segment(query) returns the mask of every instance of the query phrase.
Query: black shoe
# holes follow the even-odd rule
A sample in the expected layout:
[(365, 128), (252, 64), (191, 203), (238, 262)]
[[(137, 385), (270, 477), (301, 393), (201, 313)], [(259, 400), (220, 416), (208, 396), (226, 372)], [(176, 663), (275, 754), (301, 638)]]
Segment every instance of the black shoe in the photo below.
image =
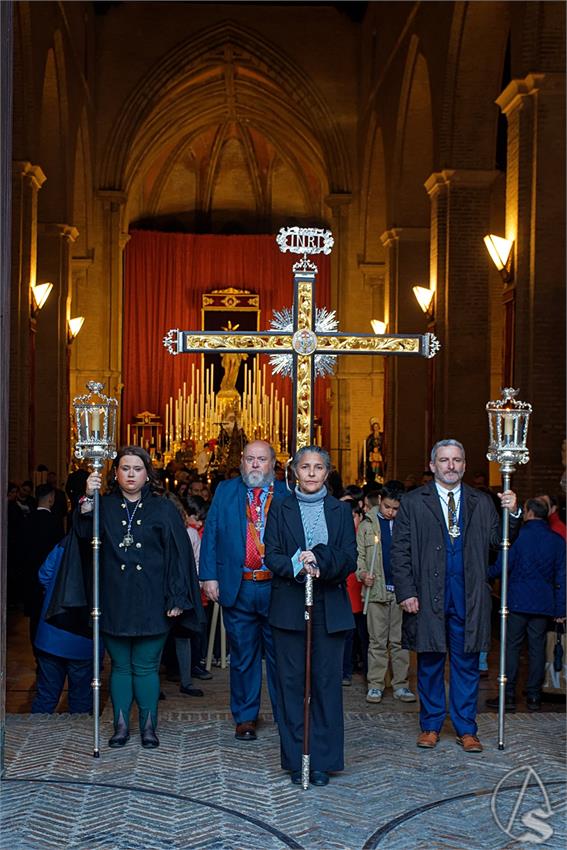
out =
[[(506, 712), (516, 712), (516, 702), (515, 698), (511, 697), (505, 696), (505, 700), (504, 707)], [(485, 703), (487, 707), (492, 709), (499, 710), (499, 697), (486, 699)]]
[(109, 740), (108, 745), (111, 748), (121, 748), (129, 741), (130, 736), (128, 727), (121, 711), (120, 711), (117, 723), (115, 725), (115, 731), (113, 735)]
[(211, 673), (206, 670), (206, 668), (198, 666), (194, 666), (191, 671), (191, 676), (198, 679), (205, 680), (209, 680), (213, 678)]
[(194, 697), (204, 697), (204, 690), (190, 686), (185, 686), (181, 685), (179, 690), (181, 694)]
[(144, 728), (141, 732), (141, 743), (143, 748), (152, 749), (159, 747), (160, 742), (154, 729), (151, 714), (149, 714)]
[(315, 786), (326, 786), (329, 782), (329, 777), (327, 773), (322, 771), (316, 771), (314, 770), (310, 772), (310, 783)]
[(122, 730), (117, 730), (113, 736), (109, 739), (108, 746), (111, 748), (120, 748), (124, 746), (129, 741), (130, 735), (128, 729)]
[(291, 774), (291, 782), (296, 785), (301, 785), (302, 783), (302, 774), (301, 770), (296, 770), (298, 771), (292, 771)]
[(541, 711), (541, 698), (539, 697), (527, 696), (526, 703), (528, 711)]

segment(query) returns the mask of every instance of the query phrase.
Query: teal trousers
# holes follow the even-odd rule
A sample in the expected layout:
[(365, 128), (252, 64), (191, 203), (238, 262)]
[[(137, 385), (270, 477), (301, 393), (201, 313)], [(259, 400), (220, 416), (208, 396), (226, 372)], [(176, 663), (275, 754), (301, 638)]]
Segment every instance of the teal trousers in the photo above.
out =
[(138, 707), (140, 730), (144, 729), (149, 715), (154, 729), (157, 725), (158, 702), (160, 691), (159, 666), (162, 652), (167, 636), (167, 632), (162, 634), (142, 637), (119, 637), (103, 633), (103, 641), (111, 659), (110, 692), (113, 705), (115, 727), (121, 712), (125, 721), (129, 726), (129, 719), (132, 702), (136, 701)]

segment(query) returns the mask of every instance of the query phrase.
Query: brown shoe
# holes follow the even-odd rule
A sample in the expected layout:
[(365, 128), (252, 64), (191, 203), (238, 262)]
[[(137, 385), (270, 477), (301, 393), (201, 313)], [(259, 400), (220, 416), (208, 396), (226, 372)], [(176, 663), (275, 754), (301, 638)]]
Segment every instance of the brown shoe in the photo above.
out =
[(242, 741), (252, 741), (257, 739), (256, 728), (256, 721), (247, 721), (236, 725), (235, 738)]
[(421, 748), (433, 748), (437, 745), (440, 736), (438, 732), (430, 730), (432, 731), (422, 731), (418, 737), (417, 742), (417, 746)]
[(457, 744), (463, 747), (463, 750), (468, 753), (479, 753), (483, 751), (483, 747), (476, 735), (469, 734), (465, 734), (462, 736), (458, 736), (456, 739)]

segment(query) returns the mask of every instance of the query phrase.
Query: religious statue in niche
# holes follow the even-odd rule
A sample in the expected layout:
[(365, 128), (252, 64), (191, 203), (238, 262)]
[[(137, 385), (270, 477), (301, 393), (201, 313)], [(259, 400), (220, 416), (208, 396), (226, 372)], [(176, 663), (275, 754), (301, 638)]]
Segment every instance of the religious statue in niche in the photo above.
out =
[(240, 364), (247, 359), (248, 355), (239, 353), (226, 353), (221, 357), (221, 362), (224, 373), (221, 381), (220, 392), (227, 392), (231, 393), (235, 392), (238, 375), (240, 368)]
[(383, 443), (383, 432), (380, 428), (380, 422), (374, 417), (370, 419), (371, 432), (367, 437), (365, 443), (365, 475), (367, 482), (377, 482), (382, 483), (384, 476)]

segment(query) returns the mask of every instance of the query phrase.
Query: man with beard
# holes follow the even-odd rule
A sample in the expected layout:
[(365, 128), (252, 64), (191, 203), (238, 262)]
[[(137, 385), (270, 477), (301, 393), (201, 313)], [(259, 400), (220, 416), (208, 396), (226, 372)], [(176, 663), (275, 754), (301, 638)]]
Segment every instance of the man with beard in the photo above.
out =
[[(476, 716), (479, 680), (479, 653), (489, 649), (491, 603), (487, 575), (490, 547), (498, 547), (501, 539), (499, 517), (490, 496), (461, 482), (466, 466), (464, 447), (455, 439), (440, 440), (432, 449), (430, 467), (435, 480), (404, 496), (394, 526), (391, 548), (391, 564), (396, 596), (403, 610), (403, 647), (417, 652), (417, 679), (420, 702), (420, 733), (416, 745), (421, 748), (435, 748), (447, 713), (444, 676), (446, 654), (449, 656), (450, 678), (449, 711), (459, 744), (468, 753), (480, 753), (483, 748), (477, 736)], [(519, 526), (516, 495), (509, 490), (498, 495), (503, 506), (509, 509), (511, 537), (516, 534)]]
[(283, 482), (274, 481), (275, 451), (269, 443), (259, 440), (247, 444), (244, 448), (240, 466), (240, 476), (220, 483), (217, 488), (207, 516), (201, 545), (199, 577), (207, 598), (223, 606), (223, 619), (230, 646), (230, 675), (231, 709), (236, 725), (236, 740), (251, 741), (256, 739), (256, 726), (260, 705), (262, 681), (262, 654), (266, 657), (267, 681), (274, 714), (276, 705), (274, 656), (271, 631), (268, 622), (272, 574), (264, 564), (264, 531), (271, 500), (284, 497), (287, 491)]

